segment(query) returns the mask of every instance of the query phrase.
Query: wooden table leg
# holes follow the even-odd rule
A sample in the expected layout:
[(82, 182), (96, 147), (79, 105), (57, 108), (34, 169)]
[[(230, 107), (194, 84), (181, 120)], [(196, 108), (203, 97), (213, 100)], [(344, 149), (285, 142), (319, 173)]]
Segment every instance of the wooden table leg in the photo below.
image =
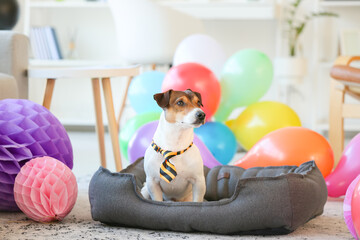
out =
[(107, 113), (108, 119), (109, 130), (111, 138), (116, 168), (116, 171), (121, 171), (122, 169), (122, 164), (121, 159), (119, 142), (118, 135), (118, 131), (115, 113), (111, 88), (110, 78), (102, 78), (102, 83)]
[(43, 102), (43, 106), (48, 109), (50, 109), (51, 102), (54, 88), (55, 83), (55, 79), (54, 79), (48, 78), (50, 79), (47, 79), (46, 87)]
[(117, 126), (119, 132), (120, 130), (120, 123), (122, 116), (125, 106), (127, 98), (129, 87), (133, 78), (133, 76), (130, 76), (128, 79), (126, 88), (124, 96), (122, 100), (122, 101), (119, 113), (117, 119)]
[(341, 157), (344, 147), (344, 126), (343, 107), (345, 96), (345, 91), (340, 88), (340, 90), (337, 86), (342, 86), (342, 84), (333, 79), (331, 81), (330, 99), (329, 120), (329, 141), (333, 149), (334, 155), (335, 165), (334, 163), (334, 168), (336, 167)]
[(92, 81), (93, 94), (94, 98), (94, 102), (96, 121), (96, 130), (98, 138), (98, 141), (100, 153), (101, 166), (105, 168), (106, 168), (106, 160), (105, 149), (104, 130), (104, 126), (102, 116), (101, 98), (100, 87), (99, 78), (93, 78)]

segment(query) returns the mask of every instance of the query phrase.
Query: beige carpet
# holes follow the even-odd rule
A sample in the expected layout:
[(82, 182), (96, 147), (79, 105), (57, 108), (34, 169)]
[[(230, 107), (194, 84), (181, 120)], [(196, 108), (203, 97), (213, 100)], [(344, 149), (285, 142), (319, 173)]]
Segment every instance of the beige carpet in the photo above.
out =
[[(87, 194), (87, 187), (88, 179), (79, 182), (79, 193), (77, 202), (71, 213), (61, 222), (45, 224), (35, 222), (29, 219), (22, 213), (0, 213), (0, 239), (5, 240), (19, 240), (23, 239), (34, 240), (46, 239), (47, 240), (60, 239), (64, 240), (71, 239), (165, 239), (186, 239), (193, 240), (232, 239), (241, 237), (239, 236), (230, 236), (196, 233), (186, 233), (144, 230), (131, 228), (111, 227), (92, 220), (90, 212), (90, 206)], [(347, 228), (343, 220), (342, 199), (329, 199), (325, 206), (324, 214), (312, 220), (292, 233), (288, 235), (264, 237), (260, 236), (240, 236), (244, 239), (327, 239), (353, 239)]]

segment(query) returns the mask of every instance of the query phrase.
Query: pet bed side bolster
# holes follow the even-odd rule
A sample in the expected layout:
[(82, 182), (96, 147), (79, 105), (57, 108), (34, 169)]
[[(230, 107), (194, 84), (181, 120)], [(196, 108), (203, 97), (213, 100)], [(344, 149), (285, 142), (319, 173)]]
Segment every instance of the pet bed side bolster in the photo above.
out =
[[(320, 171), (313, 161), (311, 170), (306, 172), (305, 175), (297, 174), (288, 174), (287, 179), (289, 186), (289, 192), (292, 209), (292, 220), (291, 229), (294, 230), (300, 226), (323, 213), (324, 206), (327, 200), (327, 189), (325, 181)], [(306, 206), (306, 209), (303, 207)]]

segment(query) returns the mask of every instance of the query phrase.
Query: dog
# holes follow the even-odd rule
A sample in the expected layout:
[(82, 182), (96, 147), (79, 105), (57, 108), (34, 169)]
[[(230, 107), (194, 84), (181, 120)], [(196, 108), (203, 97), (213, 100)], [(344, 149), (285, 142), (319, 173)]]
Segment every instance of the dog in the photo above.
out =
[(194, 134), (193, 129), (200, 126), (205, 123), (205, 114), (201, 108), (203, 106), (200, 93), (189, 90), (181, 91), (168, 90), (167, 92), (155, 94), (154, 98), (157, 103), (163, 110), (161, 114), (158, 126), (154, 135), (152, 144), (147, 148), (144, 158), (144, 168), (146, 176), (146, 181), (140, 193), (146, 198), (156, 201), (161, 201), (202, 202), (204, 198), (206, 187), (202, 160), (199, 149), (193, 144)]

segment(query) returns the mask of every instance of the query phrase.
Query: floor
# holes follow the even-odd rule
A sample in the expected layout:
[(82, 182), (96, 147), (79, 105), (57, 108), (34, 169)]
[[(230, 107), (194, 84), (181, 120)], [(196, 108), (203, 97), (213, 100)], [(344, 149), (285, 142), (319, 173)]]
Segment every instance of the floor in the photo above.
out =
[[(241, 237), (239, 236), (226, 236), (210, 234), (192, 233), (184, 233), (146, 230), (129, 228), (111, 227), (92, 220), (90, 212), (90, 206), (87, 195), (88, 183), (92, 175), (99, 168), (99, 154), (95, 132), (68, 132), (72, 141), (74, 152), (74, 166), (73, 171), (78, 180), (79, 188), (79, 193), (77, 202), (73, 210), (62, 222), (45, 224), (31, 221), (23, 213), (0, 213), (0, 239), (9, 240), (27, 239), (31, 240), (50, 239), (188, 239), (192, 240), (215, 239), (232, 239)], [(312, 220), (289, 235), (264, 237), (260, 236), (242, 236), (243, 239), (349, 239), (353, 239), (343, 220), (342, 199), (329, 199), (325, 207), (324, 214)], [(115, 165), (113, 159), (110, 139), (108, 135), (106, 137), (106, 151), (108, 163), (108, 167), (111, 171), (115, 171)]]

